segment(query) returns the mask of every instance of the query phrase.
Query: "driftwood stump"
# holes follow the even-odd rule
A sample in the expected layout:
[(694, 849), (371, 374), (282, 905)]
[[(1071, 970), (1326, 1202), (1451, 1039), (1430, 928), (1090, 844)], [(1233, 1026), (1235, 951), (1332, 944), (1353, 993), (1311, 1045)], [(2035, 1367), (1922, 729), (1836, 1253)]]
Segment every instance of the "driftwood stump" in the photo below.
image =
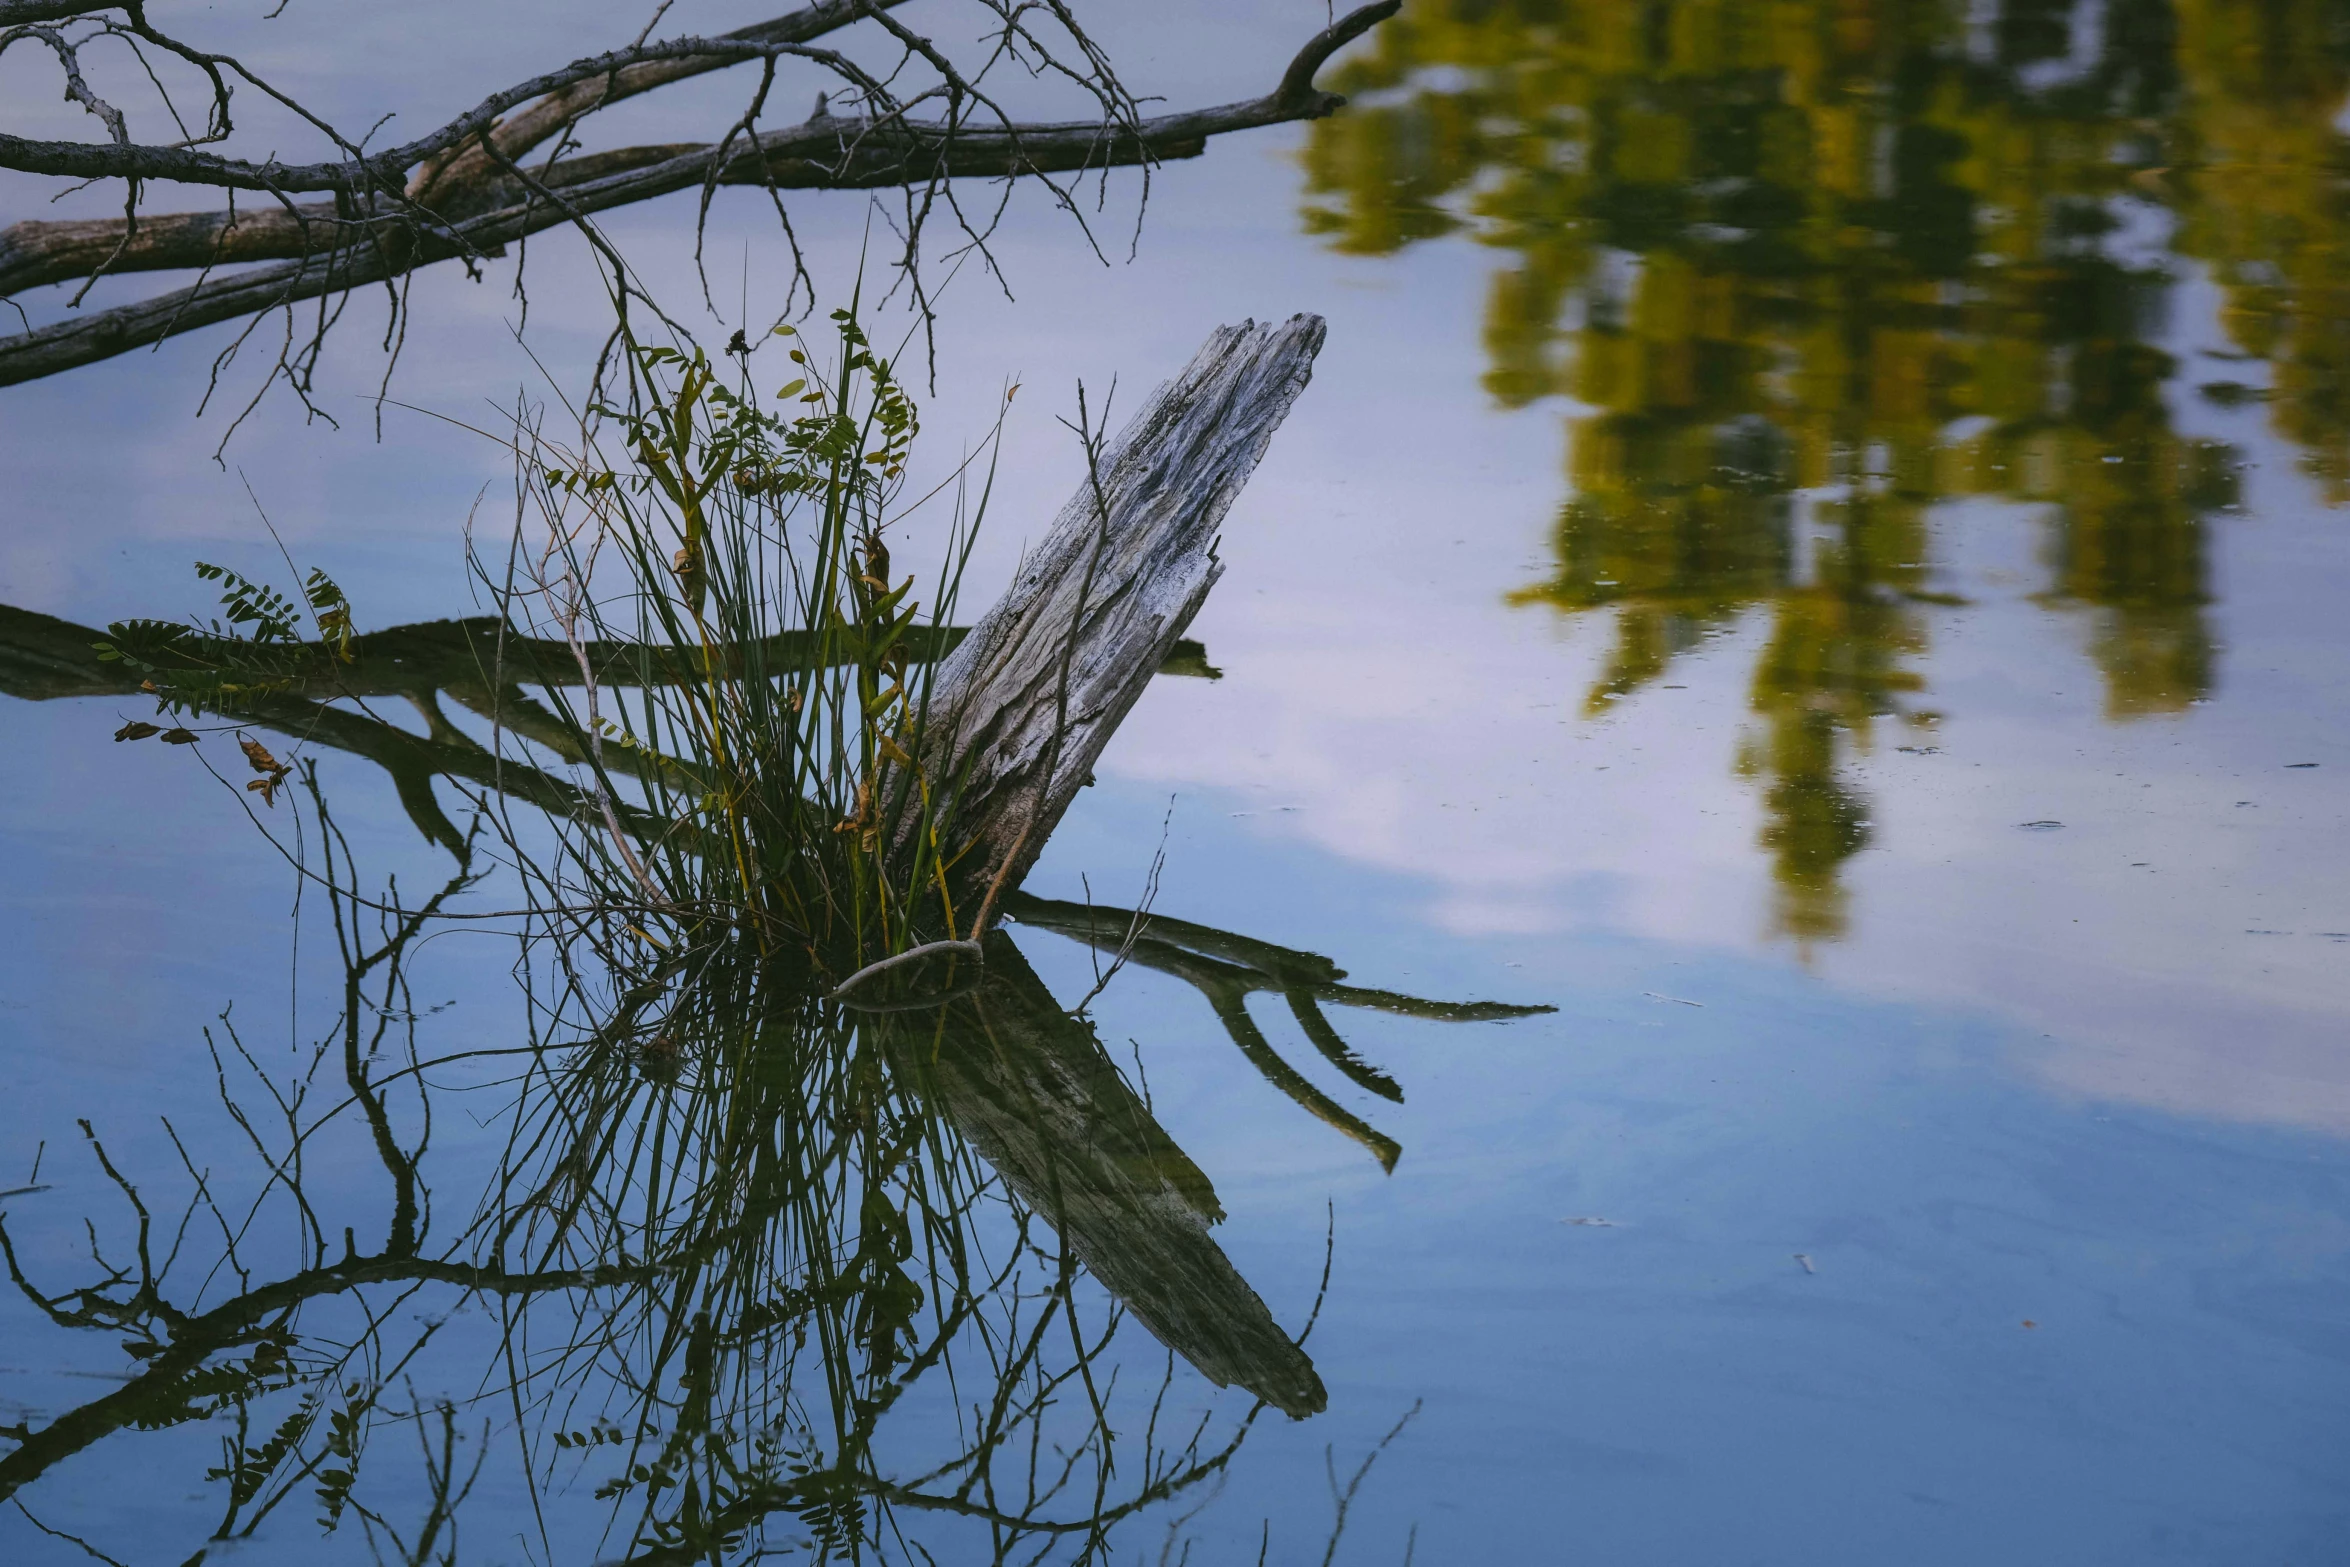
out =
[[(1158, 389), (1111, 446), (1089, 455), (1089, 475), (1000, 601), (939, 666), (916, 759), (943, 791), (959, 840), (957, 902), (980, 887), (1018, 886), (1116, 730), (1222, 574), (1215, 550), (1218, 528), (1308, 378), (1325, 333), (1321, 318), (1301, 314), (1278, 326), (1249, 323), (1218, 329), (1179, 377)], [(1005, 936), (974, 928), (970, 940), (934, 944), (986, 953), (980, 988), (920, 1030), (888, 1025), (903, 1071), (1155, 1336), (1218, 1385), (1237, 1385), (1296, 1418), (1322, 1410), (1327, 1396), (1310, 1362), (1208, 1234), (1221, 1212), (1210, 1185), (1139, 1103), (1086, 1024), (1066, 1014)]]
[(1219, 328), (1181, 374), (1161, 388), (1108, 448), (1040, 545), (1023, 560), (1013, 587), (942, 663), (934, 683), (920, 760), (931, 778), (944, 780), (962, 843), (958, 872), (965, 890), (997, 881), (1016, 888), (1095, 765), (1095, 761), (1223, 572), (1214, 548), (1221, 522), (1308, 379), (1325, 332), (1322, 318), (1302, 313), (1279, 325), (1244, 324)]

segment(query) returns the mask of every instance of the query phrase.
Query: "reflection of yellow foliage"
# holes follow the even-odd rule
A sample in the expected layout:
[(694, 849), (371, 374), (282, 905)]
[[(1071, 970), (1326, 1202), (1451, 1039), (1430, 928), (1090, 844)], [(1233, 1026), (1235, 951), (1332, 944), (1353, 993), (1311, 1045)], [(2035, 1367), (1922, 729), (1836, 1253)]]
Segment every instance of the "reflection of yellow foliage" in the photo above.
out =
[(2177, 171), (2168, 184), (2182, 221), (2179, 249), (2211, 264), (2227, 291), (2226, 325), (2239, 346), (2270, 365), (2275, 423), (2298, 446), (2334, 504), (2350, 499), (2350, 191), (2342, 182), (2346, 140), (2337, 128), (2350, 87), (2342, 5), (2311, 0), (2177, 0), (2185, 105), (2178, 119)]
[(2045, 503), (2052, 530), (2049, 603), (2082, 607), (2116, 719), (2178, 710), (2210, 689), (2204, 522), (2232, 499), (2226, 451), (2178, 435), (2161, 394), (2180, 366), (2147, 343), (2171, 279), (2114, 241), (2120, 227), (2174, 217), (2179, 247), (2218, 269), (2237, 342), (2274, 365), (2274, 420), (2350, 496), (2350, 192), (2338, 174), (2350, 149), (2331, 123), (2344, 102), (2350, 0), (2192, 0), (2103, 8), (2099, 27), (2075, 28), (2080, 0), (2015, 0), (1970, 23), (1966, 7), (1909, 0), (1415, 0), (1342, 75), (1357, 105), (1315, 127), (1308, 149), (1309, 223), (1343, 249), (1374, 254), (1459, 228), (1503, 252), (1484, 315), (1489, 391), (1508, 406), (1566, 393), (1594, 410), (1573, 424), (1556, 575), (1515, 600), (1615, 614), (1617, 651), (1587, 705), (1595, 711), (1660, 674), (1708, 633), (1759, 610), (1774, 626), (1751, 696), (1760, 728), (1740, 763), (1763, 790), (1782, 890), (1781, 929), (1808, 941), (1840, 930), (1839, 866), (1865, 842), (1867, 809), (1838, 779), (1843, 753), (1917, 687), (1930, 566), (1929, 507), (1958, 495)]

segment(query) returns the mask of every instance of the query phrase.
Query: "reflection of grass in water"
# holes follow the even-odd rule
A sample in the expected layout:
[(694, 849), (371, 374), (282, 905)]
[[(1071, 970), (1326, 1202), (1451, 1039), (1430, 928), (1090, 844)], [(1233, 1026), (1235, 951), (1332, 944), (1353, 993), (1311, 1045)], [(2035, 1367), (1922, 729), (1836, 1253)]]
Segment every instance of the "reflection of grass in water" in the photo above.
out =
[[(217, 1539), (242, 1536), (311, 1504), (330, 1531), (352, 1523), (404, 1560), (427, 1535), (448, 1542), (493, 1441), (535, 1493), (589, 1492), (607, 1503), (606, 1543), (638, 1562), (734, 1559), (797, 1536), (823, 1559), (921, 1559), (905, 1541), (974, 1530), (1002, 1552), (1085, 1554), (1122, 1518), (1219, 1474), (1256, 1418), (1245, 1410), (1217, 1433), (1168, 1409), (1172, 1375), (1121, 1386), (1110, 1354), (1126, 1310), (1100, 1299), (1015, 1184), (1099, 1241), (1170, 1207), (1164, 1133), (1127, 1127), (1118, 1168), (1093, 1163), (1082, 1138), (1055, 1157), (1067, 1118), (1125, 1128), (1100, 1083), (1053, 1105), (1022, 1094), (1087, 1070), (1061, 1047), (952, 1012), (861, 1017), (824, 1002), (742, 946), (665, 986), (638, 985), (583, 1035), (576, 996), (533, 991), (534, 1038), (511, 1047), (426, 1058), (409, 977), (420, 944), (477, 877), (462, 870), (419, 908), (361, 896), (345, 838), (305, 773), (313, 910), (329, 910), (344, 973), (341, 1017), (289, 1082), (266, 1069), (232, 1026), (215, 1035), (229, 1113), (263, 1159), (257, 1181), (207, 1172), (176, 1224), (91, 1141), (130, 1206), (136, 1235), (124, 1265), (52, 1294), (25, 1274), (8, 1224), (0, 1232), (14, 1278), (58, 1326), (124, 1340), (134, 1367), (124, 1387), (32, 1430), (0, 1462), (0, 1496), (11, 1496), (125, 1430), (225, 1422)], [(501, 1148), (471, 1199), (463, 1154), (435, 1151), (431, 1128), (481, 1093), (444, 1086), (466, 1075), (508, 1102)], [(1011, 1180), (982, 1164), (946, 1115), (989, 1099)], [(373, 1152), (376, 1194), (305, 1174), (334, 1164), (338, 1143)], [(448, 1325), (469, 1305), (496, 1323), (492, 1342)], [(492, 1087), (497, 1056), (520, 1059), (520, 1075)], [(1052, 1025), (1092, 1036), (1042, 997)], [(933, 1081), (937, 1061), (952, 1061), (960, 1084)], [(565, 1525), (540, 1543), (560, 1558)]]
[[(1097, 1558), (1117, 1521), (1220, 1473), (1266, 1406), (1303, 1417), (1327, 1403), (1314, 1366), (1207, 1234), (1222, 1207), (1073, 1011), (1061, 1006), (999, 933), (985, 967), (890, 970), (844, 1007), (829, 982), (936, 933), (982, 935), (939, 803), (959, 782), (923, 773), (930, 669), (979, 507), (960, 513), (928, 623), (891, 575), (886, 541), (915, 414), (846, 313), (833, 367), (776, 395), (807, 398), (796, 417), (770, 416), (698, 353), (633, 349), (628, 406), (592, 410), (572, 451), (519, 420), (521, 518), (493, 624), (404, 639), (411, 657), (475, 659), (473, 705), (577, 770), (575, 783), (493, 752), (471, 770), (453, 764), (468, 740), (425, 701), (435, 772), (487, 785), (469, 833), (401, 791), (419, 825), (458, 855), (460, 874), (421, 912), (359, 898), (347, 851), (309, 772), (308, 878), (325, 889), (345, 961), (344, 1023), (297, 1083), (276, 1083), (225, 1033), (285, 1119), (254, 1209), (289, 1208), (303, 1236), (301, 1267), (268, 1283), (246, 1219), (219, 1218), (238, 1294), (197, 1315), (168, 1303), (169, 1259), (48, 1300), (55, 1321), (151, 1343), (154, 1363), (119, 1405), (54, 1423), (0, 1463), (10, 1490), (126, 1425), (233, 1419), (223, 1534), (249, 1531), (308, 1486), (331, 1528), (350, 1518), (411, 1560), (453, 1534), (480, 1461), (461, 1462), (458, 1405), (407, 1390), (449, 1313), (411, 1311), (429, 1291), (496, 1309), (495, 1369), (464, 1412), (507, 1427), (534, 1493), (572, 1474), (612, 1506), (607, 1530), (639, 1560), (700, 1560), (760, 1549), (787, 1517), (819, 1556), (896, 1555), (920, 1513), (962, 1518), (1007, 1552)], [(349, 644), (349, 605), (313, 582), (317, 642), (294, 635), (295, 604), (237, 578), (229, 628), (116, 640), (184, 711), (322, 721), (316, 698), (444, 688), (440, 679), (384, 681)], [(1392, 1165), (1397, 1150), (1282, 1064), (1240, 1003), (1251, 989), (1281, 988), (1311, 1041), (1355, 1081), (1400, 1098), (1396, 1084), (1350, 1052), (1318, 1010), (1320, 1000), (1466, 1020), (1534, 1009), (1443, 1005), (1341, 985), (1327, 960), (1134, 914), (1116, 951), (1198, 984), (1260, 1071)], [(521, 920), (530, 1042), (428, 1064), (417, 1057), (404, 966), (479, 864), (484, 824), (529, 891)], [(440, 1074), (496, 1054), (521, 1056), (502, 1153), (455, 1238), (436, 1226), (425, 1158)], [(300, 1169), (333, 1122), (356, 1119), (394, 1188), (382, 1245), (368, 1253)], [(1109, 1342), (1129, 1314), (1209, 1378), (1257, 1399), (1222, 1427), (1170, 1415), (1174, 1372), (1121, 1392)], [(407, 1421), (422, 1434), (424, 1521), (396, 1528), (370, 1440)], [(1169, 664), (1215, 677), (1195, 643)]]
[[(54, 1325), (122, 1340), (134, 1367), (124, 1387), (33, 1430), (0, 1463), (3, 1498), (127, 1430), (225, 1422), (217, 1537), (243, 1536), (312, 1502), (330, 1531), (356, 1522), (388, 1554), (416, 1560), (420, 1538), (454, 1542), (466, 1497), (486, 1475), (540, 1496), (542, 1550), (570, 1549), (555, 1501), (584, 1492), (608, 1504), (600, 1553), (644, 1562), (742, 1559), (800, 1537), (818, 1558), (896, 1560), (985, 1534), (996, 1560), (1097, 1560), (1120, 1522), (1221, 1476), (1266, 1406), (1306, 1415), (1325, 1402), (1314, 1367), (1207, 1235), (1222, 1206), (1098, 1045), (997, 932), (981, 984), (940, 1006), (929, 974), (893, 972), (849, 1011), (739, 942), (600, 1001), (541, 940), (525, 945), (530, 1038), (433, 1059), (422, 1052), (411, 965), (478, 874), (463, 868), (420, 907), (360, 895), (350, 850), (306, 767), (298, 791), (316, 917), (330, 917), (343, 972), (340, 1017), (291, 1080), (268, 1070), (226, 1021), (215, 1042), (230, 1117), (262, 1157), (257, 1181), (207, 1169), (177, 1223), (94, 1148), (136, 1218), (129, 1263), (49, 1294), (25, 1275), (5, 1221), (0, 1248)], [(1139, 915), (1021, 897), (1018, 916), (1188, 979), (1226, 1014), (1251, 990), (1280, 990), (1334, 1065), (1394, 1098), (1402, 1091), (1337, 1039), (1318, 1002), (1461, 1022), (1548, 1009), (1436, 1002), (1349, 985), (1328, 959), (1169, 919), (1128, 941)], [(1213, 1380), (1256, 1396), (1220, 1421), (1189, 1412), (1170, 1357), (1138, 1386), (1130, 1315)], [(431, 1135), (455, 1113), (504, 1125), (483, 1169)], [(305, 1174), (344, 1165), (338, 1143), (382, 1170), (374, 1191)], [(1362, 1473), (1338, 1497), (1333, 1544)], [(495, 1332), (450, 1324), (471, 1307)]]
[[(882, 1540), (891, 1508), (998, 1512), (1017, 1536), (1024, 1508), (996, 1495), (992, 1456), (1031, 1427), (1051, 1428), (1067, 1474), (1109, 1458), (1108, 1412), (1090, 1410), (1077, 1390), (1117, 1327), (1119, 1313), (1084, 1322), (1074, 1259), (1034, 1228), (1029, 1213), (913, 1090), (892, 1056), (897, 1020), (859, 1022), (748, 962), (717, 962), (700, 970), (687, 1024), (682, 994), (644, 1002), (544, 1080), (515, 1134), (499, 1221), (501, 1246), (535, 1258), (638, 1259), (627, 1281), (574, 1305), (560, 1351), (539, 1361), (537, 1394), (558, 1428), (613, 1431), (620, 1472), (597, 1491), (616, 1500), (636, 1541), (691, 1559), (780, 1511), (833, 1551)], [(912, 1388), (940, 1378), (987, 1393), (954, 1454), (936, 1454), (913, 1484), (888, 1459), (887, 1420)], [(940, 1434), (914, 1427), (926, 1447)]]

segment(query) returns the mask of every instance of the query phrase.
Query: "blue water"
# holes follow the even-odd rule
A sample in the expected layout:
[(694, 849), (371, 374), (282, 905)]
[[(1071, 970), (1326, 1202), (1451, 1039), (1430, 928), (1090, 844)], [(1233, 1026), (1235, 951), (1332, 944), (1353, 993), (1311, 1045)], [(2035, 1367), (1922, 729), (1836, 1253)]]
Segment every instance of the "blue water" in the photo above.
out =
[[(1017, 204), (998, 243), (1012, 297), (966, 275), (948, 297), (923, 459), (942, 470), (1021, 380), (994, 517), (965, 594), (986, 603), (1083, 470), (1054, 413), (1116, 376), (1129, 409), (1219, 322), (1313, 309), (1330, 322), (1316, 377), (1226, 525), (1224, 578), (1192, 629), (1223, 678), (1155, 680), (1026, 885), (1042, 896), (1131, 906), (1160, 854), (1158, 913), (1334, 960), (1357, 986), (1556, 1010), (1474, 1024), (1328, 1007), (1351, 1049), (1401, 1086), (1400, 1104), (1366, 1092), (1319, 1057), (1275, 994), (1248, 1003), (1276, 1053), (1402, 1151), (1391, 1172), (1249, 1064), (1198, 989), (1137, 964), (1091, 1004), (1101, 1045), (1220, 1199), (1216, 1242), (1288, 1332), (1303, 1326), (1328, 1409), (1300, 1422), (1267, 1411), (1220, 1474), (1117, 1524), (1103, 1560), (1322, 1563), (1357, 1466), (1335, 1562), (2324, 1564), (2350, 1539), (2350, 975), (2350, 748), (2343, 745), (2350, 557), (2323, 432), (2324, 368), (2244, 360), (2249, 254), (2216, 251), (2226, 209), (2179, 204), (2089, 245), (2161, 295), (2121, 336), (2170, 358), (2145, 392), (2160, 439), (2049, 403), (1996, 452), (1965, 421), (1891, 414), (1889, 390), (1809, 409), (1846, 469), (1785, 474), (1752, 520), (1722, 480), (1698, 523), (1638, 531), (1703, 486), (1607, 418), (1745, 429), (1764, 370), (1674, 399), (1671, 364), (1722, 365), (1738, 336), (1665, 291), (1715, 254), (1627, 226), (1595, 235), (1552, 323), (1513, 338), (1508, 289), (1552, 252), (1475, 209), (1476, 192), (1542, 161), (1413, 140), (1338, 196), (1300, 163), (1361, 154), (1292, 126), (1233, 139), (1158, 172), (1135, 259), (1098, 265), (1044, 202)], [(237, 1035), (282, 1083), (333, 1021), (341, 981), (322, 901), (191, 754), (107, 738), (145, 702), (0, 699), (0, 1210), (22, 1274), (53, 1294), (128, 1253), (130, 1211), (76, 1123), (85, 1121), (173, 1233), (199, 1171), (232, 1210), (261, 1178), (204, 1041)], [(278, 544), (346, 584), (365, 630), (479, 611), (463, 548), (508, 526), (505, 459), (480, 437), (395, 407), (374, 434), (372, 327), (333, 340), (326, 429), (279, 395), (211, 462), (229, 416), (189, 417), (222, 329), (0, 393), (0, 604), (88, 625), (204, 607), (194, 559), (276, 571)], [(227, 1413), (115, 1431), (38, 1475), (0, 1515), (0, 1559), (149, 1562), (397, 1559), (390, 1536), (319, 1528), (309, 1482), (249, 1541), (215, 1542)], [(464, 1563), (623, 1559), (593, 1480), (525, 1479), (504, 1443), (553, 1419), (495, 1396), (510, 1338), (487, 1301), (444, 1294), (395, 1304), (400, 1334), (456, 1309), (397, 1386), (456, 1404), (487, 1459), (451, 1547)], [(449, 418), (482, 419), (536, 381), (505, 284), (423, 272), (399, 395)], [(338, 106), (413, 95), (421, 119), (545, 54), (527, 14), (500, 19), (461, 73), (417, 33), (356, 46), (299, 8), (262, 38)], [(1176, 103), (1235, 97), (1323, 13), (1311, 5), (1107, 20), (1104, 36)], [(19, 1291), (0, 1292), (0, 1421), (19, 1444), (138, 1374), (119, 1333), (64, 1329)], [(517, 1049), (526, 1014), (509, 937), (463, 925), (422, 944), (411, 977), (424, 1055)], [(1448, 62), (1445, 27), (1507, 26), (1528, 63), (1624, 8), (1413, 8), (1423, 49), (1358, 112), (1469, 104), (1510, 70)], [(2181, 3), (2176, 41), (2108, 26), (2114, 7), (2062, 6), (2075, 54), (2173, 48), (2191, 83), (2168, 108), (2074, 106), (2081, 137), (2228, 132), (2209, 16)], [(435, 1070), (436, 1225), (471, 1219), (513, 1094), (505, 1056)], [(450, 874), (373, 766), (320, 751), (320, 776), (368, 885), (419, 894)], [(2100, 545), (2101, 475), (2153, 471), (2197, 441), (2228, 443), (2232, 498)], [(530, 344), (560, 382), (583, 372), (603, 329), (583, 245), (534, 240)], [(384, 1222), (384, 1171), (346, 1117), (302, 1172), (326, 1233)], [(1596, 364), (1608, 290), (1632, 290), (1647, 379), (1502, 382), (1515, 347)], [(748, 200), (719, 203), (708, 248), (762, 312), (782, 298), (771, 224)], [(1249, 1411), (1128, 1325), (1104, 1366), (1228, 1427)], [(610, 223), (665, 296), (696, 301), (685, 200)], [(412, 1424), (386, 1420), (367, 1503), (403, 1529), (428, 1506)], [(1382, 212), (1370, 189), (1459, 231), (1345, 251), (1301, 207)], [(832, 196), (795, 209), (825, 289), (851, 278), (864, 209)], [(184, 1303), (223, 1299), (218, 1225), (198, 1211), (171, 1275)], [(1084, 948), (1016, 924), (1018, 946), (1064, 1002), (1094, 983)], [(957, 1397), (922, 1383), (888, 1468), (950, 1438)], [(1692, 579), (1741, 529), (1784, 555), (1757, 580)], [(984, 1530), (907, 1515), (939, 1562), (990, 1559)], [(1627, 78), (1668, 109), (1713, 78), (1662, 58)], [(1930, 477), (1870, 478), (1853, 429), (1918, 458)], [(250, 1244), (290, 1269), (298, 1234), (281, 1203)], [(2077, 365), (2095, 356), (2053, 327), (2017, 363)], [(1986, 45), (1955, 22), (1917, 57), (1987, 60)], [(2344, 153), (2330, 134), (2271, 160), (2306, 174)], [(631, 134), (699, 135), (692, 112), (647, 109)], [(2338, 326), (2314, 282), (2275, 321)], [(1850, 593), (1821, 592), (1865, 542), (1880, 554)], [(2196, 389), (2221, 377), (2285, 390), (2250, 400)], [(2019, 152), (1978, 193), (2015, 204)], [(1948, 287), (2002, 300), (1991, 261)], [(1706, 8), (1668, 5), (1701, 56)], [(467, 907), (508, 907), (512, 881), (493, 877)], [(48, 187), (7, 176), (11, 219)], [(1646, 625), (1665, 655), (1622, 677)], [(231, 1056), (239, 1102), (276, 1114)], [(2007, 327), (1938, 326), (1963, 348)], [(303, 1332), (351, 1332), (347, 1304)], [(291, 804), (258, 818), (290, 845)], [(2040, 98), (1982, 89), (2025, 118)]]

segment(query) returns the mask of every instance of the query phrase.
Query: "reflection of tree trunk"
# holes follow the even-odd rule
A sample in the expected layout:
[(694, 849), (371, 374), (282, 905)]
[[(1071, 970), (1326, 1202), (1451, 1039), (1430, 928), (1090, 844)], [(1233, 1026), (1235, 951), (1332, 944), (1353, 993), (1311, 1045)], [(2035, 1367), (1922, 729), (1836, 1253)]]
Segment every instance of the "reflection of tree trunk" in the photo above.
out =
[(942, 1009), (888, 1017), (883, 1022), (901, 1075), (986, 1158), (1022, 1198), (1056, 1227), (1063, 1241), (1154, 1335), (1218, 1385), (1237, 1385), (1296, 1418), (1322, 1411), (1327, 1397), (1317, 1372), (1207, 1231), (1223, 1214), (1208, 1179), (1157, 1124), (1084, 1023), (1067, 1016), (1006, 935), (989, 937), (983, 978), (975, 993)]
[[(366, 1257), (351, 1256), (254, 1288), (198, 1315), (182, 1315), (158, 1304), (150, 1280), (138, 1303), (88, 1304), (95, 1292), (77, 1292), (72, 1312), (61, 1312), (55, 1300), (47, 1303), (58, 1325), (104, 1329), (110, 1325), (136, 1339), (152, 1333), (158, 1322), (168, 1324), (169, 1340), (145, 1359), (138, 1373), (112, 1392), (60, 1414), (46, 1426), (14, 1438), (19, 1445), (0, 1458), (0, 1501), (106, 1437), (127, 1428), (162, 1429), (199, 1416), (192, 1412), (208, 1400), (225, 1400), (236, 1383), (234, 1363), (206, 1362), (239, 1346), (275, 1344), (291, 1314), (299, 1305), (376, 1285), (445, 1284), (469, 1292), (517, 1298), (642, 1283), (652, 1270), (642, 1265), (515, 1272), (448, 1259), (385, 1254)], [(6, 1260), (19, 1290), (28, 1288), (11, 1249)], [(246, 1390), (266, 1386), (270, 1376), (256, 1372)], [(141, 1320), (133, 1306), (142, 1304), (155, 1320)]]

